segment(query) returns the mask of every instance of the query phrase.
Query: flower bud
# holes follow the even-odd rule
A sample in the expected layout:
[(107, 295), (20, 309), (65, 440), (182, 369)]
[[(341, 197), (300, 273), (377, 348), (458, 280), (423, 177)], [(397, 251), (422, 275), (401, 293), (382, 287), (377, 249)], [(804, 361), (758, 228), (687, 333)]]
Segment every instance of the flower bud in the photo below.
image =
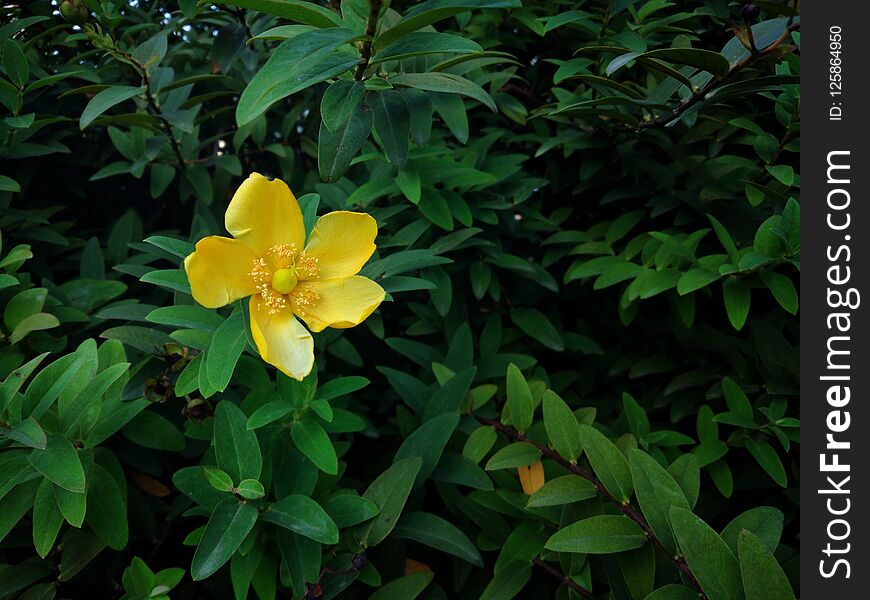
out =
[(741, 16), (745, 22), (753, 22), (758, 18), (759, 14), (759, 9), (757, 5), (750, 2), (751, 3), (744, 4), (741, 10)]
[(86, 21), (89, 14), (87, 8), (82, 0), (63, 0), (59, 8), (60, 13), (64, 20), (76, 24), (82, 24)]

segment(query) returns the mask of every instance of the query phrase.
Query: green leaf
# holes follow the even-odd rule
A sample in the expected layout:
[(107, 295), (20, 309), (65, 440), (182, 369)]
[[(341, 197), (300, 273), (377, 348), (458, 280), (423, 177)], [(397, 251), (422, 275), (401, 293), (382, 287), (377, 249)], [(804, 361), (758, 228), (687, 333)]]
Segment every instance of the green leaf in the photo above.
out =
[(370, 380), (364, 377), (358, 376), (348, 376), (346, 377), (339, 377), (319, 385), (315, 394), (315, 398), (320, 400), (329, 401), (357, 391), (364, 388), (369, 385)]
[(647, 541), (646, 536), (641, 528), (627, 517), (620, 515), (600, 515), (587, 518), (562, 528), (550, 537), (544, 546), (551, 551), (593, 554), (608, 554), (621, 552), (643, 546)]
[(23, 88), (27, 83), (30, 76), (30, 69), (27, 59), (18, 42), (13, 39), (6, 39), (3, 43), (3, 55), (2, 59), (4, 70), (11, 81), (20, 88)]
[(4, 175), (0, 175), (0, 191), (7, 192), (11, 192), (16, 193), (21, 191), (20, 185), (16, 181), (9, 177)]
[(175, 472), (172, 478), (173, 484), (184, 494), (193, 500), (198, 504), (211, 511), (220, 503), (227, 500), (227, 496), (210, 485), (205, 474), (205, 467), (197, 466), (195, 467), (184, 467)]
[(493, 427), (484, 425), (474, 430), (467, 439), (462, 452), (465, 457), (470, 461), (476, 464), (491, 450), (497, 439), (497, 433)]
[(462, 531), (452, 524), (437, 515), (424, 512), (413, 512), (402, 515), (393, 532), (394, 537), (412, 540), (460, 558), (474, 565), (481, 567), (483, 566), (482, 558), (474, 545)]
[(631, 448), (628, 455), (632, 478), (639, 505), (650, 526), (666, 550), (672, 554), (676, 552), (676, 544), (670, 523), (670, 508), (675, 506), (689, 510), (689, 505), (681, 488), (669, 473), (653, 458), (641, 450)]
[(294, 406), (283, 399), (266, 403), (258, 408), (248, 419), (245, 427), (250, 430), (254, 430), (280, 419), (293, 412)]
[(10, 429), (4, 429), (0, 428), (0, 434), (14, 441), (29, 447), (39, 449), (45, 449), (47, 442), (46, 434), (36, 420), (31, 417), (18, 423)]
[(510, 533), (501, 545), (500, 551), (492, 570), (496, 576), (506, 569), (512, 569), (518, 564), (527, 564), (540, 555), (550, 532), (534, 521), (526, 520), (519, 523)]
[(654, 591), (644, 598), (644, 600), (698, 600), (698, 593), (694, 590), (685, 586), (677, 584), (668, 584)]
[(357, 537), (369, 547), (375, 546), (386, 538), (393, 529), (401, 513), (421, 466), (422, 461), (419, 457), (405, 459), (395, 463), (375, 479), (364, 492), (363, 496), (377, 504), (381, 512), (369, 523), (362, 526)]
[(339, 537), (338, 527), (323, 508), (309, 497), (298, 494), (294, 494), (286, 497), (271, 505), (267, 510), (262, 513), (262, 519), (267, 522), (273, 523), (294, 532), (322, 543), (330, 545), (338, 543)]
[(465, 54), (474, 54), (483, 53), (483, 49), (478, 43), (464, 37), (440, 32), (423, 32), (419, 31), (408, 34), (377, 52), (368, 63), (372, 65), (391, 60), (400, 60), (416, 56), (444, 53)]
[(534, 414), (534, 404), (530, 388), (520, 369), (512, 362), (507, 369), (506, 382), (507, 396), (506, 407), (511, 423), (518, 431), (523, 432), (531, 426)]
[(564, 400), (551, 390), (544, 391), (542, 403), (544, 424), (550, 441), (554, 449), (564, 458), (575, 463), (582, 450), (579, 433), (579, 425), (575, 416)]
[(527, 335), (536, 340), (549, 349), (559, 352), (564, 351), (564, 341), (561, 335), (557, 329), (544, 314), (537, 310), (532, 308), (515, 308), (510, 311), (511, 318), (515, 325)]
[(403, 18), (390, 28), (380, 34), (375, 41), (376, 47), (380, 48), (390, 44), (401, 37), (426, 26), (464, 12), (479, 8), (521, 8), (521, 0), (429, 0), (415, 6), (406, 12)]
[(321, 116), (324, 124), (329, 131), (334, 131), (347, 122), (353, 112), (361, 103), (365, 94), (365, 87), (363, 82), (354, 80), (341, 79), (331, 84), (324, 93), (321, 102)]
[(461, 95), (474, 99), (488, 107), (492, 112), (497, 112), (496, 104), (490, 95), (481, 87), (467, 79), (452, 73), (442, 72), (429, 72), (427, 73), (407, 73), (396, 76), (389, 79), (391, 85), (399, 87), (408, 87), (425, 91)]
[(546, 482), (542, 487), (529, 497), (526, 506), (530, 508), (537, 508), (551, 506), (558, 506), (584, 500), (595, 497), (598, 493), (597, 488), (591, 482), (576, 475), (565, 475)]
[(225, 321), (214, 312), (197, 305), (160, 307), (150, 312), (145, 318), (148, 322), (182, 328), (188, 328), (211, 332), (219, 328)]
[(236, 489), (236, 493), (246, 499), (252, 500), (261, 498), (265, 496), (265, 490), (262, 484), (258, 481), (254, 479), (245, 479), (240, 482)]
[(85, 474), (77, 452), (71, 443), (64, 437), (55, 433), (48, 435), (45, 449), (33, 449), (28, 457), (31, 464), (48, 479), (57, 485), (72, 492), (81, 493), (85, 491)]
[(515, 562), (500, 570), (493, 576), (480, 596), (478, 600), (509, 600), (517, 596), (523, 589), (532, 577), (532, 569), (529, 563)]
[(460, 420), (458, 414), (452, 413), (445, 413), (434, 417), (425, 422), (403, 441), (396, 453), (393, 460), (394, 463), (413, 457), (418, 457), (422, 460), (415, 484), (420, 486), (431, 474), (441, 457), (443, 451)]
[(14, 295), (8, 302), (4, 310), (3, 319), (8, 330), (15, 330), (18, 325), (27, 318), (40, 312), (44, 305), (47, 295), (47, 288), (30, 288)]
[(358, 52), (340, 52), (335, 50), (359, 36), (356, 32), (339, 27), (309, 31), (288, 39), (271, 52), (268, 60), (256, 73), (243, 92), (236, 106), (236, 120), (239, 127), (244, 126), (262, 114), (274, 103), (311, 86), (343, 73), (356, 65), (360, 59)]
[(747, 448), (758, 463), (773, 480), (779, 485), (783, 487), (788, 487), (787, 474), (780, 458), (773, 447), (768, 442), (758, 442), (751, 438), (747, 437), (745, 441)]
[(499, 450), (490, 458), (485, 467), (487, 471), (527, 466), (536, 462), (540, 461), (541, 454), (537, 447), (532, 444), (525, 442), (518, 442), (509, 445)]
[(761, 540), (769, 551), (774, 552), (778, 546), (784, 523), (784, 514), (776, 508), (765, 506), (760, 506), (748, 510), (735, 517), (721, 532), (722, 538), (736, 556), (738, 552), (738, 538), (741, 531), (746, 530), (750, 531)]
[(590, 425), (579, 424), (579, 432), (582, 446), (596, 475), (608, 491), (621, 501), (628, 501), (632, 494), (632, 481), (631, 472), (627, 461), (622, 453), (606, 436)]
[(80, 118), (79, 125), (82, 130), (89, 126), (94, 120), (114, 106), (144, 93), (145, 87), (121, 86), (112, 86), (96, 94), (89, 102), (85, 108)]
[(210, 485), (217, 490), (223, 492), (232, 492), (234, 488), (234, 483), (231, 477), (224, 471), (220, 469), (211, 467), (204, 467), (204, 473)]
[(370, 596), (368, 600), (413, 600), (421, 594), (433, 579), (434, 573), (424, 571), (405, 575), (386, 584), (378, 589)]
[(690, 508), (694, 507), (698, 499), (700, 488), (700, 469), (697, 458), (692, 454), (685, 454), (678, 457), (668, 468), (668, 472), (679, 485), (688, 503)]
[(366, 498), (350, 493), (341, 493), (330, 498), (326, 505), (326, 510), (338, 527), (342, 528), (352, 526), (375, 517), (379, 511), (377, 504)]
[(745, 323), (748, 316), (751, 298), (749, 286), (740, 279), (734, 276), (725, 279), (723, 286), (723, 293), (726, 310), (729, 320), (733, 327), (739, 331)]
[(737, 383), (733, 381), (730, 377), (724, 377), (721, 383), (724, 396), (729, 410), (749, 420), (753, 420), (753, 407), (746, 395)]
[(795, 596), (788, 579), (778, 562), (761, 540), (750, 531), (744, 530), (739, 533), (738, 552), (741, 575), (746, 596), (746, 600), (795, 600)]
[(292, 584), (294, 589), (305, 590), (305, 582), (316, 581), (320, 573), (322, 552), (320, 544), (308, 538), (293, 533), (285, 529), (280, 529), (278, 533), (278, 543), (282, 557), (287, 566)]
[(737, 560), (727, 545), (715, 531), (701, 519), (686, 509), (673, 507), (669, 513), (675, 536), (688, 564), (704, 592), (710, 600), (743, 600), (744, 596), (740, 580), (740, 572)]
[(216, 391), (224, 391), (229, 384), (238, 361), (246, 345), (247, 341), (243, 318), (241, 311), (236, 311), (221, 324), (213, 334), (209, 347), (217, 350), (212, 352), (206, 352), (205, 359), (205, 370), (208, 381)]
[(720, 278), (720, 274), (701, 268), (694, 268), (682, 274), (677, 284), (677, 292), (681, 295), (685, 295), (707, 286)]
[(136, 415), (122, 430), (123, 435), (131, 441), (143, 447), (176, 452), (183, 450), (186, 445), (185, 437), (172, 422), (162, 415), (154, 411), (146, 410)]
[(258, 479), (261, 473), (263, 461), (256, 433), (247, 429), (247, 419), (241, 409), (229, 401), (220, 401), (215, 411), (214, 428), (214, 440), (215, 456), (219, 467), (223, 470), (235, 481), (240, 481), (246, 479)]
[(187, 241), (165, 236), (150, 236), (143, 241), (183, 259), (195, 251), (195, 246)]
[(373, 110), (374, 129), (377, 134), (386, 157), (391, 164), (400, 169), (405, 165), (408, 157), (410, 129), (410, 111), (403, 95), (396, 90), (388, 90), (381, 92), (373, 93), (370, 97), (370, 104)]
[(335, 476), (338, 472), (338, 464), (335, 450), (329, 437), (322, 427), (314, 420), (301, 420), (292, 425), (290, 431), (292, 439), (299, 450), (307, 457), (322, 471)]
[(88, 508), (85, 517), (87, 522), (93, 529), (106, 543), (111, 549), (122, 550), (128, 543), (127, 492), (126, 487), (122, 488), (106, 469), (98, 464), (94, 464), (89, 471), (87, 498)]
[(358, 104), (344, 124), (331, 131), (324, 125), (320, 126), (318, 148), (318, 167), (321, 178), (329, 183), (339, 180), (347, 170), (363, 144), (367, 140), (373, 124), (373, 111), (366, 104)]
[(735, 243), (729, 231), (716, 218), (709, 214), (707, 216), (721, 245), (725, 249), (731, 264), (735, 266), (739, 264), (739, 254)]
[(199, 581), (212, 575), (231, 558), (253, 527), (258, 517), (258, 511), (253, 505), (232, 500), (228, 500), (217, 505), (212, 514), (206, 526), (194, 555), (191, 567), (191, 576), (194, 581)]
[(343, 22), (334, 12), (310, 2), (301, 0), (219, 0), (221, 4), (253, 10), (312, 26), (322, 28), (341, 26)]
[(52, 549), (64, 519), (55, 499), (54, 486), (48, 479), (43, 479), (39, 486), (34, 500), (32, 518), (32, 534), (35, 549), (40, 558), (45, 558)]
[(662, 60), (667, 62), (694, 67), (711, 73), (719, 77), (726, 75), (730, 69), (730, 64), (727, 58), (720, 53), (707, 50), (692, 48), (664, 48), (645, 52), (639, 56), (643, 58)]
[(782, 308), (791, 314), (796, 314), (798, 309), (798, 295), (793, 283), (789, 277), (773, 271), (767, 270), (761, 270), (760, 275), (761, 279), (772, 293), (775, 298)]
[(31, 480), (19, 484), (12, 489), (2, 500), (2, 511), (0, 511), (0, 541), (2, 541), (21, 520), (33, 505), (39, 482), (35, 480)]
[(150, 271), (141, 276), (139, 281), (159, 286), (169, 290), (182, 292), (190, 295), (190, 286), (185, 271), (178, 269), (160, 269)]
[(70, 492), (60, 487), (54, 486), (54, 493), (59, 508), (65, 520), (74, 527), (80, 528), (84, 521), (87, 509), (87, 500), (86, 493), (78, 493)]

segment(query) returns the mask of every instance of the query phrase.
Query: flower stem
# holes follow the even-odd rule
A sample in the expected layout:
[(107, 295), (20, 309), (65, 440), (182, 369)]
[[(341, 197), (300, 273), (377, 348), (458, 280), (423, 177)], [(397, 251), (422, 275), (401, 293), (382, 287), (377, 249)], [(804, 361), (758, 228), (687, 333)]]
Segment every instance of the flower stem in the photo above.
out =
[(365, 72), (369, 65), (373, 50), (373, 41), (377, 28), (378, 19), (382, 3), (382, 0), (370, 0), (370, 8), (367, 23), (364, 42), (360, 52), (362, 59), (355, 72), (355, 79), (361, 81)]

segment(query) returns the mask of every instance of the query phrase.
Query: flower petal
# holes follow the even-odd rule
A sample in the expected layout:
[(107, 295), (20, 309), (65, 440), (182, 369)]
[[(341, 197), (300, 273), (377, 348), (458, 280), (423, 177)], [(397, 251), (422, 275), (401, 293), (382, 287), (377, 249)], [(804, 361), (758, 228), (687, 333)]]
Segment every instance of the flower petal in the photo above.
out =
[(190, 284), (193, 297), (198, 303), (207, 308), (217, 308), (255, 293), (256, 287), (250, 273), (256, 256), (249, 247), (240, 241), (218, 236), (211, 236), (202, 239), (196, 245), (195, 251), (185, 258), (184, 266)]
[(253, 173), (238, 189), (228, 207), (225, 216), (225, 225), (228, 232), (235, 238), (249, 245), (259, 256), (263, 256), (268, 249), (279, 244), (294, 244), (301, 250), (305, 241), (305, 230), (301, 210), (293, 194), (287, 185), (279, 179), (269, 180), (257, 173)]
[(327, 280), (307, 281), (300, 282), (294, 295), (300, 292), (313, 292), (317, 299), (312, 305), (304, 307), (304, 314), (300, 316), (313, 332), (319, 332), (327, 327), (342, 328), (349, 328), (360, 324), (378, 307), (385, 297), (384, 290), (374, 281), (362, 276), (332, 278)]
[(335, 211), (318, 218), (305, 249), (306, 253), (318, 259), (319, 278), (323, 280), (335, 277), (347, 277), (357, 274), (376, 249), (374, 242), (377, 232), (377, 223), (369, 214), (345, 211)]
[(301, 381), (312, 370), (314, 362), (313, 339), (311, 335), (289, 310), (271, 314), (266, 306), (261, 304), (259, 295), (252, 297), (250, 303), (250, 318), (252, 337), (263, 360), (271, 364), (290, 377)]

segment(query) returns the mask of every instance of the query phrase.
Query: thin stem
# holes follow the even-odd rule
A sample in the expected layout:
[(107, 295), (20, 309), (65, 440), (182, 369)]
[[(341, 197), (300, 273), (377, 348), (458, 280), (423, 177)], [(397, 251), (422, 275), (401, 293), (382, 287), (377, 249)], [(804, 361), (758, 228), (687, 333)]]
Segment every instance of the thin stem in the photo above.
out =
[(539, 558), (534, 558), (532, 561), (533, 564), (549, 574), (580, 594), (582, 596), (588, 600), (596, 600), (595, 596), (577, 583), (572, 579), (554, 567), (545, 562)]
[(760, 58), (770, 55), (788, 38), (793, 31), (800, 29), (800, 23), (790, 23), (781, 36), (767, 47), (749, 55), (732, 67), (727, 74), (720, 78), (713, 78), (703, 88), (682, 104), (672, 113), (664, 118), (642, 123), (637, 128), (642, 129), (661, 126), (666, 126), (680, 118), (689, 109), (702, 100), (711, 92), (729, 80), (735, 75), (754, 63)]
[(179, 166), (182, 171), (186, 169), (186, 164), (181, 152), (181, 148), (173, 134), (171, 125), (162, 113), (151, 88), (151, 83), (146, 66), (139, 61), (132, 55), (126, 52), (119, 51), (124, 58), (139, 71), (145, 88), (146, 102), (151, 112), (160, 122), (165, 134), (168, 138)]
[(553, 460), (571, 472), (591, 482), (599, 493), (623, 512), (623, 514), (636, 523), (650, 540), (663, 551), (699, 592), (703, 594), (699, 584), (683, 556), (675, 556), (668, 552), (641, 513), (628, 501), (621, 501), (611, 494), (594, 474), (567, 460), (552, 449), (529, 438), (512, 427), (506, 425), (495, 419), (474, 415), (478, 422), (491, 426), (513, 440), (532, 444), (546, 457)]
[(373, 48), (373, 39), (377, 30), (378, 17), (381, 9), (382, 0), (370, 0), (370, 8), (363, 45), (360, 50), (362, 60), (357, 67), (355, 74), (355, 79), (361, 81), (368, 66), (371, 59)]

